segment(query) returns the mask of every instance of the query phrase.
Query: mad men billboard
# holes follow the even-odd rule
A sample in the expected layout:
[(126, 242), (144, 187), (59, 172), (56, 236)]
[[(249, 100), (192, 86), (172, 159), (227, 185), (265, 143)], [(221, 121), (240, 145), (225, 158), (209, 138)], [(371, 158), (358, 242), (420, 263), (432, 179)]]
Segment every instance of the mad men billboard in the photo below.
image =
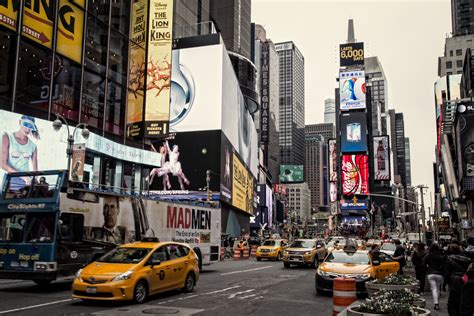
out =
[(343, 195), (349, 196), (361, 194), (369, 194), (369, 172), (368, 155), (342, 155), (342, 190)]
[(373, 146), (374, 180), (380, 181), (385, 180), (390, 180), (390, 159), (389, 140), (389, 136), (373, 136)]
[(353, 66), (364, 66), (364, 45), (363, 41), (358, 43), (353, 43), (341, 44), (340, 47), (339, 57), (340, 57), (340, 67)]
[(366, 106), (366, 94), (365, 75), (364, 71), (355, 70), (355, 71), (340, 72), (339, 80), (340, 104), (340, 110), (364, 109)]
[(341, 113), (341, 151), (345, 153), (356, 152), (367, 152), (367, 129), (366, 114), (363, 112), (353, 112), (351, 113)]
[(304, 180), (304, 166), (302, 165), (280, 165), (280, 182), (283, 183), (294, 183), (303, 182)]

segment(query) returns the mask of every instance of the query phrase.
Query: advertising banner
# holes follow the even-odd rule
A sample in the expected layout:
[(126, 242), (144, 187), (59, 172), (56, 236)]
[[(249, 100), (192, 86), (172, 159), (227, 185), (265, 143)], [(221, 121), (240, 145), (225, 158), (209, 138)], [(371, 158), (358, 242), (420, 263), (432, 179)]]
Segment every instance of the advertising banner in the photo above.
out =
[(23, 21), (22, 34), (26, 37), (48, 48), (52, 49), (53, 22), (54, 20), (54, 6), (57, 1), (47, 0), (41, 1), (24, 1)]
[(128, 86), (127, 101), (126, 134), (128, 138), (139, 139), (143, 138), (143, 118), (144, 98), (145, 76), (145, 67), (146, 63), (145, 54), (146, 39), (147, 11), (147, 6), (148, 0), (135, 0), (132, 2), (131, 15), (130, 40), (129, 53)]
[(368, 210), (369, 208), (369, 204), (368, 200), (364, 199), (356, 199), (356, 201), (349, 199), (350, 200), (343, 199), (341, 202), (340, 206), (341, 210)]
[(273, 192), (276, 193), (280, 194), (285, 195), (287, 194), (286, 190), (286, 186), (279, 184), (274, 184), (273, 188)]
[(363, 41), (358, 43), (349, 43), (340, 45), (340, 67), (351, 66), (364, 66), (364, 45)]
[(343, 195), (365, 194), (369, 194), (369, 181), (368, 183), (369, 174), (368, 155), (342, 155), (342, 190)]
[(292, 183), (303, 182), (304, 180), (304, 166), (302, 165), (280, 165), (280, 182), (283, 183)]
[(150, 2), (149, 12), (148, 27), (147, 75), (146, 79), (145, 116), (145, 138), (158, 138), (169, 133), (170, 104), (171, 72), (173, 9), (173, 0), (158, 0)]
[(4, 1), (0, 2), (0, 25), (4, 26), (14, 31), (16, 31), (17, 26), (17, 22), (18, 10), (20, 5), (20, 1), (18, 0), (6, 0), (8, 1)]
[(74, 181), (78, 181), (82, 182), (83, 180), (84, 171), (84, 167), (86, 151), (86, 145), (84, 144), (74, 144), (70, 169), (70, 180)]
[(328, 143), (329, 151), (329, 181), (336, 182), (338, 178), (337, 171), (337, 167), (338, 163), (337, 162), (337, 146), (336, 139), (329, 139)]
[(340, 90), (340, 110), (364, 109), (366, 106), (366, 98), (365, 75), (365, 71), (350, 71), (348, 72), (340, 72), (339, 80)]
[(221, 132), (221, 173), (220, 171), (221, 176), (220, 189), (221, 195), (221, 199), (227, 203), (232, 204), (232, 190), (233, 168), (233, 158), (235, 151), (233, 147), (225, 135)]
[(267, 144), (269, 140), (269, 99), (270, 95), (269, 88), (269, 43), (262, 43), (261, 60), (261, 99), (260, 106), (261, 104), (260, 115), (260, 143)]
[(341, 113), (341, 151), (345, 153), (352, 152), (367, 152), (367, 129), (366, 114), (362, 112), (353, 112), (351, 113)]
[(389, 140), (389, 136), (373, 136), (373, 142), (374, 176), (374, 180), (380, 181), (383, 180), (390, 180), (390, 157)]
[(337, 182), (330, 182), (330, 202), (333, 203), (337, 201)]
[(59, 13), (57, 37), (57, 52), (80, 64), (82, 63), (82, 48), (84, 24), (84, 0), (77, 0), (73, 2), (66, 0), (59, 0)]
[(237, 208), (250, 214), (253, 214), (254, 186), (254, 181), (252, 176), (247, 170), (244, 165), (235, 153), (233, 155), (233, 170), (232, 193), (232, 205)]

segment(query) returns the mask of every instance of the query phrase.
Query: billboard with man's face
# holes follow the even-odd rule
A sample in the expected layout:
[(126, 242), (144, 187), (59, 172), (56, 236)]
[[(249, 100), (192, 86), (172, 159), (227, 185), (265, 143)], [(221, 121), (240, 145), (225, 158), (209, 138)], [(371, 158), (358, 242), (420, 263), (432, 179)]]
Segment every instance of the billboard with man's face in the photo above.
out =
[(367, 152), (367, 129), (366, 114), (362, 112), (351, 112), (349, 113), (341, 113), (341, 151), (345, 153), (352, 152)]
[(340, 108), (343, 112), (345, 110), (360, 109), (364, 109), (366, 106), (366, 93), (365, 76), (365, 72), (360, 70), (353, 70), (355, 71), (340, 72), (339, 80), (340, 104)]

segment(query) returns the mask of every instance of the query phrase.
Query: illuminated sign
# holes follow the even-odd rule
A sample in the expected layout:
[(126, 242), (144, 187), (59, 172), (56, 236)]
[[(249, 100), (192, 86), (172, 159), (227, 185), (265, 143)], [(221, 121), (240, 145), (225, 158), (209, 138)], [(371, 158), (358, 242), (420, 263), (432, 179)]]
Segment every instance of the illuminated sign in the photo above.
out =
[(340, 67), (351, 66), (364, 66), (364, 45), (363, 41), (358, 43), (341, 44), (339, 53), (340, 61)]
[(366, 106), (366, 94), (365, 75), (365, 71), (348, 71), (346, 72), (341, 72), (339, 77), (340, 93), (340, 110), (364, 109)]
[(246, 169), (244, 164), (240, 160), (234, 152), (233, 157), (233, 168), (232, 195), (232, 205), (248, 213), (253, 214), (254, 184), (253, 178), (250, 172)]
[(369, 176), (368, 155), (342, 155), (342, 187), (343, 195), (365, 194), (369, 194), (369, 184), (368, 180)]
[(18, 0), (8, 0), (6, 1), (0, 1), (0, 25), (6, 26), (8, 28), (14, 31), (16, 31), (17, 25), (17, 18), (20, 1)]
[(390, 163), (389, 140), (389, 136), (373, 136), (373, 157), (374, 163), (374, 180), (390, 180)]
[(84, 18), (84, 0), (78, 0), (74, 1), (74, 5), (71, 1), (65, 0), (60, 0), (59, 5), (59, 13), (57, 39), (57, 52), (73, 60), (78, 63), (82, 63), (82, 46), (83, 40)]
[(270, 96), (269, 89), (269, 43), (262, 43), (261, 62), (261, 99), (260, 122), (260, 139), (261, 143), (267, 144), (269, 140), (269, 100)]

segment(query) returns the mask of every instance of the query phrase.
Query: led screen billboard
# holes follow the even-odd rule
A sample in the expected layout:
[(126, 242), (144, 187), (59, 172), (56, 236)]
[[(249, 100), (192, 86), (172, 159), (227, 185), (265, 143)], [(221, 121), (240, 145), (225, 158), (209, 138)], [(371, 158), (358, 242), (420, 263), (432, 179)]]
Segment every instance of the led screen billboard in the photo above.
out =
[(335, 182), (330, 182), (330, 202), (333, 203), (337, 201), (337, 183)]
[(339, 80), (340, 104), (340, 110), (364, 109), (366, 106), (366, 96), (365, 75), (364, 71), (355, 70), (355, 71), (340, 72)]
[(338, 166), (337, 159), (337, 147), (336, 140), (331, 138), (328, 142), (329, 154), (329, 181), (334, 182), (338, 181), (337, 164)]
[(368, 183), (369, 174), (368, 155), (342, 155), (342, 178), (341, 176), (342, 183), (342, 191), (343, 195), (365, 194), (369, 194), (369, 181)]
[(292, 183), (303, 182), (304, 180), (304, 166), (302, 165), (280, 165), (280, 182), (283, 183)]
[(341, 210), (368, 210), (369, 208), (369, 201), (366, 199), (357, 199), (355, 202), (351, 199), (342, 199), (341, 202), (340, 206)]
[(380, 181), (383, 180), (390, 180), (390, 157), (389, 140), (389, 136), (373, 136), (373, 152), (374, 174), (374, 180)]
[(364, 66), (364, 45), (363, 41), (358, 43), (354, 43), (340, 44), (340, 50), (339, 54), (340, 60), (340, 67), (353, 66)]
[(354, 152), (367, 152), (367, 129), (366, 114), (362, 112), (353, 112), (351, 113), (341, 113), (341, 151), (345, 153)]

